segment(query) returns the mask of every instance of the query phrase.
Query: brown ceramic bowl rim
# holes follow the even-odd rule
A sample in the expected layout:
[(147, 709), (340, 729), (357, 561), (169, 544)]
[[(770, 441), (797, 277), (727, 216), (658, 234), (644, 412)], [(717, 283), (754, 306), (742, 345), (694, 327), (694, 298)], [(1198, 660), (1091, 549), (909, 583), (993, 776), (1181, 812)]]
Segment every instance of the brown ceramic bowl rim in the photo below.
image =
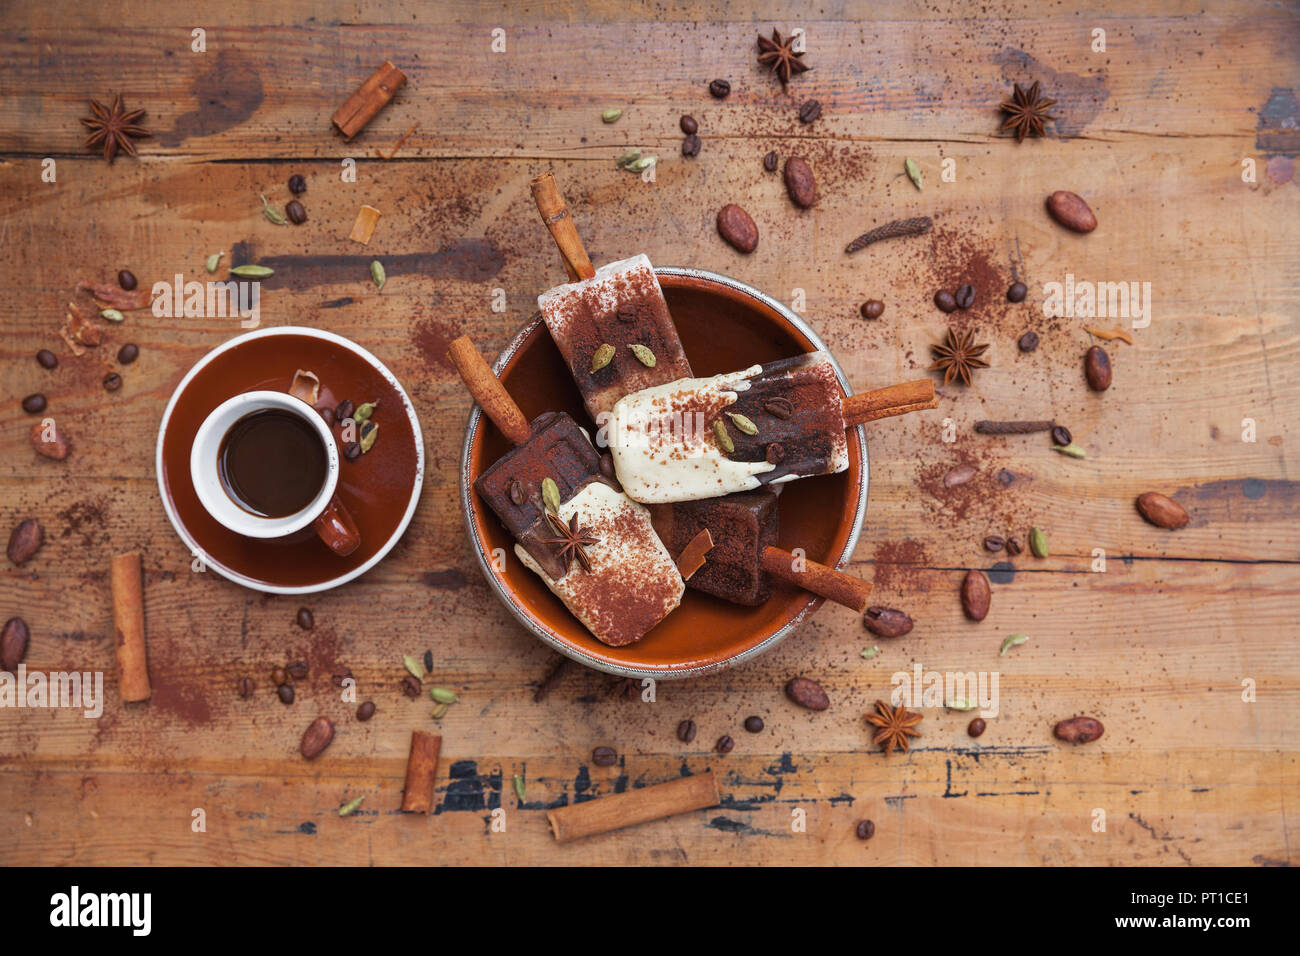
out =
[[(479, 507), (473, 489), (471, 458), (477, 432), (484, 416), (476, 403), (470, 411), (460, 464), (460, 497), (463, 516), (476, 559), (489, 585), (512, 615), (529, 631), (557, 651), (593, 669), (624, 677), (661, 680), (686, 678), (724, 670), (748, 660), (774, 647), (791, 634), (824, 600), (812, 595), (797, 614), (762, 640), (723, 659), (692, 667), (637, 668), (624, 666), (594, 657), (562, 636), (526, 610), (493, 570), (482, 541), (477, 534), (474, 517)], [(823, 340), (803, 319), (782, 303), (747, 284), (723, 275), (703, 270), (678, 267), (654, 267), (657, 276), (692, 279), (718, 285), (753, 299), (770, 309), (813, 344), (814, 350), (826, 351), (846, 396), (854, 393), (842, 369)], [(852, 524), (841, 552), (827, 563), (841, 568), (854, 554), (866, 508), (869, 479), (869, 464), (865, 430), (859, 425), (856, 429), (862, 460)], [(539, 314), (522, 327), (512, 338), (491, 366), (499, 377), (532, 334), (543, 322)]]

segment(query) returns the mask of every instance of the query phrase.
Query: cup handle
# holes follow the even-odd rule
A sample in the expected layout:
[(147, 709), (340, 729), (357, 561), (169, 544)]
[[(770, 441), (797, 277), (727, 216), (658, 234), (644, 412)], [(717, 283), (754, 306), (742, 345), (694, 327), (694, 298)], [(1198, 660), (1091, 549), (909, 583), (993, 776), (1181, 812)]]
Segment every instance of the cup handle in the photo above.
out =
[(338, 556), (348, 556), (360, 545), (360, 534), (353, 518), (336, 494), (331, 499), (323, 511), (313, 522), (313, 527), (323, 542)]

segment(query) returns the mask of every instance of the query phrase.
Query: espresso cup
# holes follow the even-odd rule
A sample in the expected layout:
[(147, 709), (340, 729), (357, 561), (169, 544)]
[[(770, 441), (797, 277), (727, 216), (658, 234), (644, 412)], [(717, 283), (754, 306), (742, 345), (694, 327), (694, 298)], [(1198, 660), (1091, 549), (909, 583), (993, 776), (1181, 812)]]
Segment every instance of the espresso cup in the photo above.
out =
[[(355, 521), (337, 496), (340, 462), (338, 447), (331, 429), (313, 408), (297, 397), (279, 391), (251, 391), (231, 397), (211, 412), (197, 431), (191, 448), (190, 467), (194, 488), (203, 507), (214, 519), (232, 532), (252, 538), (270, 539), (291, 535), (311, 525), (324, 543), (336, 554), (346, 557), (360, 545), (360, 535)], [(255, 513), (234, 499), (221, 478), (221, 458), (223, 441), (234, 426), (250, 414), (273, 409), (288, 412), (305, 422), (320, 439), (326, 458), (325, 477), (320, 488), (307, 505), (292, 514), (272, 517)]]

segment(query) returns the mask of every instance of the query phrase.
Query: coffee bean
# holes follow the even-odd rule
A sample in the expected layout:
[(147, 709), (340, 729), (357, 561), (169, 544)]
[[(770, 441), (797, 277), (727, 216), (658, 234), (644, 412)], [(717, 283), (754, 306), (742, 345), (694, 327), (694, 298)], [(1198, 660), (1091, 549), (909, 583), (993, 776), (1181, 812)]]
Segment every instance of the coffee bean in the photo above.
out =
[(698, 124), (694, 117), (687, 114), (682, 116), (679, 121), (680, 128), (683, 133), (689, 135), (695, 135), (698, 131)]
[(359, 721), (368, 721), (375, 714), (376, 706), (372, 701), (367, 701), (358, 706), (356, 717)]
[(307, 185), (305, 178), (299, 174), (293, 174), (288, 181), (288, 187), (291, 193), (297, 195), (306, 191)]
[(22, 618), (16, 616), (9, 619), (0, 633), (0, 667), (7, 672), (16, 673), (19, 664), (23, 661), (29, 645), (30, 635), (28, 627)]
[(721, 79), (715, 79), (709, 85), (709, 91), (712, 96), (718, 99), (723, 99), (728, 96), (731, 91), (731, 86), (728, 81)]
[(284, 683), (277, 686), (277, 694), (280, 701), (285, 705), (291, 705), (294, 701), (295, 694), (293, 685)]
[(972, 307), (975, 301), (976, 295), (974, 287), (969, 284), (963, 284), (958, 287), (954, 297), (955, 303), (961, 310), (966, 310)]
[(810, 99), (801, 104), (798, 113), (800, 121), (806, 124), (810, 124), (819, 118), (821, 114), (821, 105), (816, 99)]
[(1112, 381), (1112, 370), (1109, 356), (1103, 348), (1093, 345), (1087, 352), (1085, 358), (1085, 372), (1087, 383), (1092, 390), (1100, 392), (1109, 388)]
[(136, 276), (128, 270), (124, 270), (119, 271), (117, 278), (119, 285), (123, 290), (130, 291), (135, 290), (138, 284)]
[(997, 552), (1002, 551), (1006, 543), (1002, 537), (994, 535), (984, 537), (983, 546), (988, 552)]
[(956, 301), (952, 293), (945, 290), (940, 290), (935, 293), (933, 299), (935, 306), (945, 313), (952, 313), (957, 307)]
[(688, 157), (694, 157), (699, 154), (701, 147), (701, 141), (698, 135), (691, 134), (685, 137), (682, 144), (681, 151), (682, 155)]
[(973, 569), (967, 572), (961, 587), (961, 603), (966, 616), (973, 621), (982, 621), (988, 614), (991, 601), (991, 593), (988, 579), (982, 571)]
[(1062, 446), (1069, 446), (1072, 442), (1072, 435), (1068, 428), (1058, 425), (1052, 428), (1051, 435), (1052, 441), (1056, 444)]
[(304, 680), (308, 677), (309, 669), (307, 663), (301, 660), (290, 662), (285, 669), (289, 676), (295, 680)]
[(1066, 228), (1076, 232), (1085, 233), (1090, 232), (1098, 226), (1096, 216), (1084, 200), (1076, 194), (1068, 191), (1057, 191), (1050, 195), (1046, 202), (1047, 209), (1052, 218)]
[(1033, 352), (1039, 346), (1039, 337), (1036, 332), (1030, 331), (1023, 334), (1018, 341), (1018, 346), (1021, 351), (1026, 353)]
[(881, 606), (870, 606), (865, 612), (863, 618), (863, 627), (876, 636), (887, 638), (894, 638), (904, 636), (913, 629), (913, 621), (906, 613), (898, 609)]
[(318, 716), (308, 727), (304, 733), (300, 742), (300, 752), (304, 758), (310, 760), (320, 755), (332, 741), (334, 734), (334, 727), (332, 722), (328, 717)]
[(617, 753), (614, 749), (607, 746), (598, 746), (592, 750), (592, 761), (596, 766), (606, 767), (614, 765), (617, 761)]
[(277, 686), (285, 684), (288, 680), (288, 673), (286, 668), (280, 665), (275, 665), (271, 672), (271, 681)]
[(431, 650), (426, 650), (423, 657), (423, 661), (426, 672), (432, 672), (434, 665), (433, 655)]
[(1080, 716), (1058, 722), (1053, 729), (1054, 736), (1063, 741), (1073, 743), (1088, 743), (1101, 737), (1104, 732), (1104, 726), (1099, 720), (1085, 716)]
[(7, 549), (7, 557), (15, 565), (20, 566), (34, 556), (43, 543), (44, 534), (43, 527), (37, 519), (29, 518), (19, 523), (13, 530), (9, 539)]
[(785, 458), (785, 451), (782, 444), (778, 442), (770, 442), (765, 449), (765, 460), (771, 464), (778, 464)]
[(21, 404), (24, 411), (30, 414), (38, 414), (44, 411), (47, 406), (47, 399), (43, 394), (35, 393), (24, 398)]
[(857, 838), (861, 840), (869, 840), (874, 836), (875, 830), (875, 825), (873, 821), (864, 819), (858, 822), (856, 826), (855, 831)]
[(760, 733), (764, 728), (764, 722), (761, 717), (755, 715), (746, 718), (744, 722), (744, 727), (747, 732), (754, 733)]
[(696, 723), (692, 720), (687, 719), (680, 722), (677, 729), (677, 736), (679, 740), (686, 743), (690, 743), (695, 739), (697, 732), (697, 728)]
[(120, 374), (113, 372), (105, 376), (102, 383), (106, 390), (111, 392), (119, 390), (123, 384), (123, 380)]
[(345, 681), (349, 679), (355, 680), (354, 676), (350, 668), (344, 667), (332, 675), (331, 679), (335, 686), (342, 687)]
[(346, 444), (344, 448), (344, 457), (350, 461), (355, 461), (361, 456), (362, 452), (361, 447), (359, 442), (354, 441)]
[(973, 738), (977, 738), (983, 734), (986, 728), (986, 722), (983, 718), (977, 717), (972, 719), (968, 725), (967, 731), (969, 736)]
[(511, 502), (516, 506), (522, 506), (526, 499), (521, 483), (516, 480), (512, 480), (508, 487), (508, 496)]
[(1023, 547), (1017, 538), (1013, 537), (1007, 537), (1005, 544), (1006, 550), (1010, 555), (1014, 556), (1022, 553)]
[(1018, 303), (1024, 300), (1027, 294), (1027, 286), (1022, 282), (1016, 281), (1007, 290), (1006, 296), (1009, 301)]
[(787, 682), (784, 689), (787, 696), (790, 700), (800, 706), (817, 711), (826, 710), (829, 706), (829, 699), (825, 692), (819, 684), (810, 679), (802, 677), (796, 677)]
[(787, 420), (794, 414), (794, 405), (789, 399), (778, 396), (766, 400), (762, 406), (764, 411), (772, 416), (782, 420)]
[(866, 300), (860, 307), (860, 312), (863, 318), (871, 320), (878, 319), (883, 313), (885, 306), (881, 300)]
[(816, 181), (810, 165), (801, 157), (793, 156), (786, 160), (783, 175), (788, 194), (793, 202), (801, 208), (809, 208), (816, 202)]
[(51, 370), (57, 367), (58, 363), (58, 358), (54, 353), (46, 349), (41, 349), (36, 354), (36, 360), (44, 369)]
[(1182, 506), (1172, 499), (1162, 494), (1154, 492), (1148, 492), (1138, 496), (1136, 503), (1137, 508), (1144, 519), (1155, 526), (1169, 530), (1176, 530), (1185, 526), (1189, 520), (1189, 514)]
[(35, 422), (32, 427), (29, 434), (29, 439), (32, 446), (37, 453), (47, 458), (60, 461), (66, 459), (71, 450), (62, 428), (52, 428), (52, 435), (47, 435), (47, 430), (44, 422)]
[(351, 400), (345, 399), (338, 403), (335, 409), (335, 418), (340, 424), (347, 419), (351, 418), (355, 410), (355, 406)]
[(249, 699), (253, 694), (255, 689), (255, 685), (251, 678), (245, 676), (240, 679), (237, 686), (237, 693), (241, 699)]
[(774, 150), (768, 152), (763, 159), (763, 166), (766, 171), (771, 172), (776, 171), (778, 164), (778, 153)]
[(720, 737), (715, 745), (715, 750), (720, 754), (726, 754), (731, 752), (734, 748), (735, 744), (733, 739), (728, 735), (724, 735)]
[(307, 221), (307, 215), (303, 206), (298, 200), (291, 200), (285, 207), (285, 213), (289, 220), (297, 226)]
[(296, 615), (295, 621), (298, 627), (304, 630), (311, 630), (314, 626), (314, 616), (310, 609), (306, 607), (300, 607)]
[(423, 691), (421, 681), (412, 675), (407, 675), (402, 681), (400, 686), (403, 691), (408, 697), (415, 698), (420, 697)]
[(757, 247), (759, 240), (758, 228), (747, 212), (738, 205), (728, 203), (717, 213), (717, 229), (722, 238), (741, 253), (752, 253)]
[(117, 358), (120, 364), (127, 365), (132, 363), (139, 357), (139, 347), (133, 343), (127, 343), (122, 346), (118, 353)]

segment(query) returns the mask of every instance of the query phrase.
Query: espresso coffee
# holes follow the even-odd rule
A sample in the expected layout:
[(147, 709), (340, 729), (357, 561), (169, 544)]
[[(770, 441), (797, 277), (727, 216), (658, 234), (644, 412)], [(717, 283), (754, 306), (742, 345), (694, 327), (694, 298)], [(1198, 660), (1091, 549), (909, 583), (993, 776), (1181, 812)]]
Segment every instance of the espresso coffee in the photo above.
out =
[(223, 437), (218, 454), (220, 479), (227, 494), (239, 507), (260, 517), (279, 518), (295, 514), (312, 502), (325, 484), (329, 461), (319, 434), (301, 417), (283, 409), (269, 408), (248, 414), (237, 421)]

